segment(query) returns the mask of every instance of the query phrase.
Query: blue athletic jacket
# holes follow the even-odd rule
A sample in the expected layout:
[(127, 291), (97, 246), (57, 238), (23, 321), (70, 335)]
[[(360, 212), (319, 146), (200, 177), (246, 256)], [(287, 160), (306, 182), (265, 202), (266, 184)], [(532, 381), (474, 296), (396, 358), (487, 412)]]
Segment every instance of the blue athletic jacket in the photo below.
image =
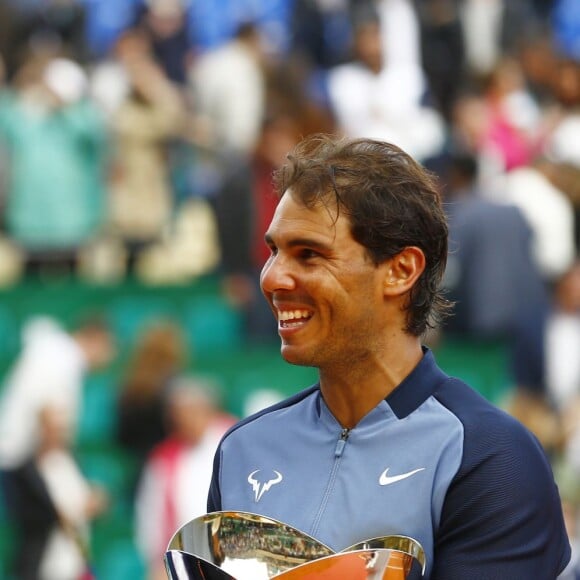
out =
[(427, 350), (421, 362), (399, 386), (351, 430), (343, 430), (324, 403), (318, 384), (237, 424), (224, 437), (216, 454), (207, 511), (234, 510), (258, 513), (282, 521), (309, 534), (337, 551), (368, 538), (396, 534), (411, 536), (423, 545), (427, 557), (426, 578), (437, 580), (554, 580), (570, 559), (570, 547), (564, 526), (559, 496), (549, 464), (539, 443), (522, 425), (479, 395), (466, 384), (440, 371), (431, 351)]

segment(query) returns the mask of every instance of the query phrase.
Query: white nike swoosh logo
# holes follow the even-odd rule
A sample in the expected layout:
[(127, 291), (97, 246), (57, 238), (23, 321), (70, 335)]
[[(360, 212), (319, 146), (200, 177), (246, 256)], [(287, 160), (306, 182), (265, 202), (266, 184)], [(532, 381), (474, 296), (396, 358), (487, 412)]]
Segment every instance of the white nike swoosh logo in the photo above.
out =
[(424, 470), (426, 468), (419, 468), (402, 474), (391, 476), (387, 476), (389, 469), (388, 467), (381, 475), (379, 479), (379, 484), (382, 486), (388, 485), (405, 479), (415, 474)]

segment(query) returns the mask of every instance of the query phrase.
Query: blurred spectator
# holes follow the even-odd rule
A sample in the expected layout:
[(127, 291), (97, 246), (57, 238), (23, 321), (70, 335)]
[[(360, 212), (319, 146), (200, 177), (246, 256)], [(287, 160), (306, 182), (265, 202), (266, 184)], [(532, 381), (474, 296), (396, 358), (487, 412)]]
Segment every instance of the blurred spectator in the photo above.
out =
[(352, 28), (351, 19), (353, 6), (359, 3), (352, 0), (294, 0), (292, 7), (290, 19), (291, 41), (289, 59), (293, 61), (304, 70), (304, 81), (308, 92), (313, 100), (324, 106), (327, 102), (326, 85), (326, 75), (329, 69), (348, 61), (351, 55), (352, 37)]
[(90, 484), (82, 474), (71, 451), (72, 439), (67, 411), (60, 407), (48, 405), (40, 410), (37, 420), (39, 425), (39, 437), (38, 446), (33, 455), (15, 470), (10, 491), (11, 506), (17, 528), (17, 537), (14, 566), (15, 577), (21, 580), (78, 580), (89, 569), (89, 522), (107, 507), (107, 497), (103, 490)]
[(9, 479), (3, 480), (3, 494), (9, 506), (10, 523), (14, 534), (14, 542), (10, 562), (8, 566), (9, 572), (19, 579), (24, 580), (38, 580), (40, 564), (53, 528), (58, 525), (58, 514), (49, 494), (45, 483), (39, 472), (37, 461), (31, 456), (12, 471)]
[(85, 97), (87, 79), (83, 70), (74, 61), (50, 57), (32, 58), (19, 70), (14, 86), (0, 96), (0, 138), (7, 152), (9, 167), (5, 219), (5, 225), (9, 235), (26, 251), (30, 268), (43, 268), (55, 261), (74, 268), (77, 253), (99, 230), (104, 221), (105, 190), (104, 157), (107, 133), (104, 121), (95, 105)]
[(487, 129), (488, 121), (488, 112), (483, 97), (476, 87), (462, 87), (453, 106), (450, 127), (450, 138), (452, 149), (467, 152), (476, 159), (477, 166), (478, 180), (483, 182), (488, 175), (496, 177), (499, 170), (497, 160), (482, 147), (483, 137)]
[[(291, 61), (271, 61), (266, 70), (266, 101), (265, 116), (262, 120), (261, 130), (269, 120), (280, 118), (293, 119), (302, 135), (319, 132), (333, 132), (336, 128), (335, 122), (331, 113), (326, 106), (311, 98), (304, 75), (306, 71)], [(261, 149), (264, 145), (260, 138), (254, 151)], [(276, 146), (277, 153), (271, 157), (276, 158), (280, 151)]]
[(11, 81), (19, 69), (24, 65), (30, 54), (39, 55), (48, 51), (62, 55), (78, 62), (86, 63), (88, 56), (88, 46), (85, 31), (85, 16), (86, 4), (81, 0), (42, 0), (38, 1), (14, 0), (3, 0), (0, 4), (0, 51), (6, 62), (7, 76)]
[[(61, 508), (51, 507), (53, 500), (42, 482), (41, 463), (32, 464), (31, 459), (39, 448), (44, 450), (42, 437), (66, 433), (67, 438), (74, 438), (79, 417), (83, 383), (86, 373), (108, 364), (113, 354), (112, 340), (108, 330), (100, 320), (86, 320), (71, 332), (67, 332), (52, 319), (41, 317), (31, 320), (23, 330), (22, 351), (9, 372), (3, 389), (0, 410), (0, 477), (9, 517), (13, 523), (39, 528), (31, 536), (31, 549), (40, 554)], [(26, 568), (32, 555), (24, 545), (20, 565)], [(58, 408), (58, 415), (46, 414), (45, 418), (49, 423), (38, 423), (46, 408)], [(48, 420), (58, 419), (58, 428)], [(21, 576), (35, 579), (39, 576)]]
[(11, 78), (17, 68), (17, 64), (19, 56), (20, 42), (17, 31), (17, 20), (19, 13), (14, 1), (0, 2), (0, 57), (3, 62), (3, 77)]
[(580, 401), (580, 342), (580, 259), (577, 258), (575, 262), (558, 280), (553, 293), (553, 304), (547, 324), (545, 345), (547, 390), (549, 395), (559, 411), (564, 414), (573, 404), (576, 400)]
[(132, 456), (136, 463), (135, 483), (138, 479), (145, 460), (152, 448), (167, 435), (167, 427), (165, 419), (165, 406), (168, 391), (173, 380), (182, 373), (186, 365), (187, 349), (181, 330), (176, 324), (165, 320), (159, 320), (144, 327), (137, 339), (131, 358), (122, 378), (117, 410), (117, 443)]
[(580, 511), (580, 366), (577, 354), (580, 350), (580, 260), (577, 259), (573, 266), (561, 278), (555, 286), (552, 310), (548, 319), (545, 348), (548, 393), (560, 417), (560, 424), (563, 435), (563, 450), (557, 464), (557, 480), (563, 500), (564, 514), (572, 548), (572, 561), (562, 578), (573, 580), (580, 578), (580, 534), (578, 530)]
[[(246, 21), (240, 25), (233, 39), (218, 47), (208, 50), (194, 61), (189, 71), (189, 90), (197, 127), (194, 131), (195, 178), (191, 187), (197, 195), (219, 205), (218, 199), (227, 188), (231, 187), (230, 177), (238, 167), (247, 167), (259, 140), (261, 127), (269, 101), (267, 73), (269, 69), (268, 60), (260, 30), (255, 22)], [(234, 226), (236, 231), (252, 218), (248, 213), (241, 217), (242, 224)], [(221, 236), (220, 216), (215, 215), (217, 236)], [(227, 261), (226, 253), (232, 250), (229, 246), (220, 248), (220, 254)], [(245, 185), (233, 184), (236, 191)]]
[(541, 150), (542, 142), (542, 117), (540, 108), (528, 88), (519, 61), (513, 58), (502, 58), (493, 68), (486, 80), (484, 88), (484, 99), (487, 121), (481, 140), (480, 146), (496, 159), (501, 172), (529, 164)]
[(53, 51), (65, 54), (78, 61), (86, 63), (88, 56), (88, 50), (85, 32), (85, 4), (80, 0), (44, 0), (27, 9), (20, 9), (15, 24), (15, 33), (18, 37), (22, 53), (35, 50), (39, 46), (52, 47)]
[(221, 410), (219, 401), (213, 387), (194, 377), (183, 376), (173, 384), (168, 394), (166, 408), (169, 435), (153, 449), (146, 462), (136, 498), (136, 533), (137, 543), (146, 562), (150, 580), (164, 580), (163, 555), (172, 536), (183, 524), (207, 512), (207, 500), (214, 455), (218, 444), (225, 431), (234, 424), (234, 418), (226, 414)]
[(558, 171), (549, 161), (539, 158), (534, 162), (515, 169), (502, 176), (497, 184), (497, 194), (499, 203), (513, 204), (520, 209), (533, 232), (532, 246), (533, 258), (544, 280), (551, 283), (565, 273), (573, 263), (576, 252), (575, 241), (575, 224), (574, 207), (568, 196), (554, 185), (550, 177), (553, 172)]
[(574, 212), (575, 240), (576, 253), (580, 255), (580, 166), (570, 163), (556, 163), (550, 162), (545, 165), (545, 174), (552, 184), (568, 198), (573, 207)]
[(248, 338), (256, 342), (269, 341), (276, 337), (276, 329), (271, 312), (264, 300), (259, 287), (259, 273), (268, 256), (269, 252), (264, 240), (264, 235), (276, 207), (276, 198), (273, 193), (272, 170), (283, 162), (287, 153), (300, 137), (300, 126), (295, 119), (281, 113), (264, 121), (258, 146), (250, 163), (239, 163), (231, 168), (216, 199), (216, 210), (222, 254), (222, 267), (224, 292), (229, 302), (244, 312), (244, 325)]
[(379, 18), (382, 39), (383, 57), (384, 62), (397, 67), (421, 67), (421, 32), (419, 18), (414, 0), (376, 0), (372, 2), (358, 0), (353, 7), (353, 17), (355, 24), (359, 18), (359, 13), (363, 13), (374, 4)]
[(557, 57), (552, 42), (550, 30), (544, 31), (544, 33), (526, 38), (521, 44), (516, 54), (527, 82), (527, 86), (538, 103), (543, 108), (549, 106), (553, 100), (553, 79), (555, 70), (557, 67)]
[(52, 318), (39, 316), (31, 319), (22, 330), (22, 351), (11, 367), (5, 380), (0, 409), (0, 469), (10, 469), (16, 467), (31, 454), (39, 439), (37, 420), (40, 409), (53, 404), (67, 411), (71, 429), (74, 435), (79, 416), (84, 381), (87, 373), (101, 368), (109, 364), (114, 354), (114, 345), (109, 329), (102, 320), (95, 318), (85, 319), (72, 331), (65, 330)]
[(240, 26), (234, 38), (226, 44), (207, 52), (195, 60), (189, 72), (189, 81), (195, 113), (208, 125), (210, 146), (226, 153), (248, 155), (256, 145), (265, 108), (264, 52), (260, 34), (256, 24), (246, 23)]
[(465, 54), (470, 71), (475, 77), (489, 75), (502, 56), (513, 56), (518, 50), (522, 43), (535, 36), (541, 35), (548, 26), (544, 14), (547, 9), (542, 6), (543, 0), (536, 2), (525, 0), (463, 0), (461, 8), (461, 15), (465, 48)]
[(549, 298), (548, 287), (534, 258), (532, 229), (519, 208), (507, 203), (498, 203), (476, 189), (476, 162), (474, 158), (459, 156), (452, 158), (447, 206), (449, 216), (450, 252), (445, 281), (449, 298), (455, 301), (455, 312), (443, 329), (444, 335), (459, 337), (476, 343), (491, 341), (505, 345), (508, 356), (509, 397), (503, 402), (507, 411), (527, 426), (538, 438), (546, 451), (552, 456), (557, 453), (562, 441), (559, 419), (547, 395), (545, 350), (546, 324), (549, 314)]
[(276, 206), (276, 198), (273, 191), (272, 171), (283, 163), (288, 152), (300, 139), (301, 135), (330, 130), (332, 123), (326, 111), (309, 99), (300, 69), (289, 66), (271, 66), (266, 77), (267, 113), (262, 123), (257, 143), (249, 159), (241, 158), (225, 167), (223, 184), (215, 198), (215, 204), (222, 258), (223, 287), (227, 299), (235, 306), (243, 311), (245, 319), (245, 330), (249, 339), (258, 342), (267, 342), (277, 336), (276, 327), (269, 308), (262, 297), (259, 282), (260, 270), (270, 254), (263, 238)]
[(417, 5), (420, 28), (421, 54), (421, 61), (437, 108), (443, 115), (446, 121), (450, 121), (453, 108), (462, 80), (465, 76), (465, 58), (464, 43), (460, 11), (460, 2), (456, 0), (420, 0)]
[(126, 270), (147, 284), (165, 284), (188, 283), (196, 277), (213, 271), (219, 261), (215, 217), (205, 198), (213, 193), (219, 178), (220, 153), (208, 148), (209, 137), (203, 121), (195, 117), (185, 91), (169, 78), (158, 64), (152, 51), (150, 35), (141, 26), (128, 30), (120, 36), (110, 57), (93, 67), (91, 77), (91, 92), (107, 114), (113, 141), (111, 188), (111, 223), (107, 233), (81, 256), (82, 273), (93, 279), (119, 279)]
[(553, 125), (551, 133), (547, 136), (546, 153), (552, 161), (560, 163), (570, 163), (580, 168), (580, 131), (580, 60), (575, 60), (559, 58), (555, 64), (553, 75), (553, 91), (556, 104), (551, 121)]
[(579, 483), (580, 479), (580, 400), (577, 396), (573, 403), (565, 410), (563, 422), (565, 438), (564, 457), (565, 465), (570, 473), (568, 491), (574, 496), (577, 509), (580, 505), (580, 487)]
[(292, 55), (304, 61), (309, 69), (318, 70), (326, 70), (344, 62), (350, 57), (351, 35), (351, 15), (352, 5), (357, 3), (350, 0), (295, 0), (292, 6), (291, 17), (292, 44), (291, 49)]
[(477, 167), (475, 159), (469, 155), (456, 154), (451, 162), (446, 204), (449, 220), (450, 251), (445, 279), (449, 298), (456, 302), (455, 313), (442, 330), (447, 333), (478, 340), (506, 341), (511, 351), (511, 375), (516, 387), (534, 391), (544, 391), (544, 370), (542, 366), (543, 335), (548, 295), (539, 270), (532, 256), (532, 232), (522, 213), (515, 206), (495, 203), (486, 198), (477, 187)]
[(186, 10), (187, 1), (181, 0), (147, 0), (138, 19), (137, 26), (145, 34), (149, 41), (156, 61), (170, 81), (181, 85), (185, 85), (188, 62), (192, 56), (191, 36), (189, 31)]
[(533, 161), (541, 153), (544, 143), (546, 128), (544, 113), (527, 85), (520, 62), (513, 58), (506, 58), (497, 63), (493, 70), (483, 81), (480, 88), (477, 83), (469, 83), (461, 89), (452, 109), (450, 131), (454, 148), (470, 151), (477, 158), (481, 182), (485, 182), (489, 194), (493, 191), (493, 180), (514, 168), (525, 166)]
[(174, 209), (167, 156), (169, 144), (180, 132), (185, 117), (185, 106), (180, 94), (159, 66), (154, 61), (147, 38), (136, 29), (125, 33), (117, 43), (116, 54), (129, 82), (129, 91), (112, 115), (111, 124), (113, 151), (111, 160), (112, 172), (110, 183), (110, 219), (111, 231), (123, 241), (129, 253), (129, 268), (131, 269), (141, 250), (148, 245), (159, 240), (169, 227)]
[(402, 61), (393, 63), (384, 60), (384, 49), (380, 23), (376, 14), (366, 10), (357, 14), (357, 19), (353, 25), (355, 60), (331, 69), (328, 76), (329, 101), (336, 118), (338, 130), (351, 137), (368, 137), (390, 141), (396, 144), (420, 161), (425, 162), (440, 155), (445, 145), (445, 128), (442, 116), (432, 107), (426, 105), (424, 100), (428, 89), (423, 73), (419, 65)]
[(105, 510), (108, 503), (107, 495), (103, 489), (88, 482), (80, 470), (70, 448), (72, 443), (66, 414), (56, 407), (46, 407), (40, 413), (41, 441), (36, 459), (36, 464), (41, 478), (44, 482), (49, 496), (58, 516), (58, 524), (51, 532), (40, 563), (40, 580), (75, 580), (90, 571), (89, 538), (89, 522)]

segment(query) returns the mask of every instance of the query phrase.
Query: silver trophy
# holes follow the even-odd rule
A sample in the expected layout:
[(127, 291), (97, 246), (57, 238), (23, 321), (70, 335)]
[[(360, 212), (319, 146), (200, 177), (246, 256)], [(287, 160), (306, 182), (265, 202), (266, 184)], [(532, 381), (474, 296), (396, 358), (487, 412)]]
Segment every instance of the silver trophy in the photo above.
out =
[(337, 553), (314, 538), (282, 522), (253, 513), (224, 511), (212, 513), (193, 519), (178, 530), (169, 543), (165, 557), (165, 565), (169, 580), (324, 580), (348, 578), (352, 580), (412, 580), (422, 578), (425, 570), (425, 556), (421, 545), (414, 539), (404, 536), (387, 536), (365, 540)]

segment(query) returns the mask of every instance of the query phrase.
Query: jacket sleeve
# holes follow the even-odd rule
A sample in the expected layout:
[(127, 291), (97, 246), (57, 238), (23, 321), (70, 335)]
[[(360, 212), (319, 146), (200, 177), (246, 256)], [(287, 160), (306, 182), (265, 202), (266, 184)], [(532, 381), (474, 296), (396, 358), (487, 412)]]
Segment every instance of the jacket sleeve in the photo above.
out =
[(496, 414), (484, 415), (473, 423), (465, 425), (464, 460), (448, 490), (435, 539), (434, 567), (431, 580), (461, 580), (468, 578), (483, 580), (506, 578), (513, 580), (554, 580), (565, 568), (570, 558), (570, 547), (565, 529), (560, 498), (549, 463), (540, 445), (532, 434), (510, 417)]

